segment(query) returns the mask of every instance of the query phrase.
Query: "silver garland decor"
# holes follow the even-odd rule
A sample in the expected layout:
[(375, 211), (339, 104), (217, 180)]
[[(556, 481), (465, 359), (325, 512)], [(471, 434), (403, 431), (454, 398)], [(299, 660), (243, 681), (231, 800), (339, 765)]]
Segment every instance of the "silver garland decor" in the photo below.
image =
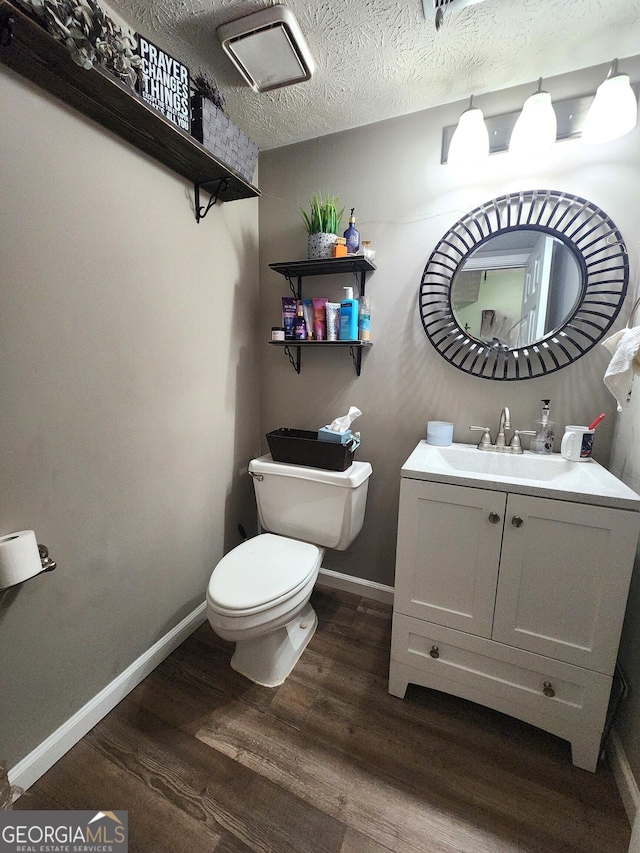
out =
[(102, 10), (94, 0), (17, 0), (23, 7), (37, 15), (51, 34), (66, 45), (74, 62), (88, 70), (98, 63), (133, 88), (142, 74), (141, 57), (136, 54), (137, 41), (133, 31), (119, 26)]

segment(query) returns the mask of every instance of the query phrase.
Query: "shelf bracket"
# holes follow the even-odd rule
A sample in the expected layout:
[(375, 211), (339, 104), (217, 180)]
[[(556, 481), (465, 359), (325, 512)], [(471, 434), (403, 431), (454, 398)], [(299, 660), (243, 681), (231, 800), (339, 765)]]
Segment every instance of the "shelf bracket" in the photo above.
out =
[(11, 13), (6, 13), (0, 19), (0, 48), (8, 47), (11, 43), (13, 38), (13, 32), (12, 27), (15, 22), (15, 19)]
[(350, 352), (356, 372), (356, 375), (359, 377), (361, 373), (362, 347), (356, 347), (350, 346)]
[(291, 350), (288, 345), (284, 347), (284, 352), (297, 374), (300, 374), (301, 366), (301, 346), (295, 347), (296, 351), (296, 358), (293, 357)]
[(363, 270), (359, 272), (358, 270), (354, 269), (352, 271), (355, 278), (358, 284), (359, 293), (359, 297), (363, 296), (365, 295), (366, 275), (366, 271)]
[(302, 276), (297, 276), (297, 289), (295, 288), (292, 279), (292, 277), (287, 270), (284, 274), (286, 279), (288, 283), (293, 296), (298, 300), (302, 299), (301, 298), (302, 292)]
[[(226, 191), (228, 184), (228, 179), (225, 177), (204, 181), (194, 184), (195, 204), (195, 216), (197, 224), (206, 216), (209, 211), (216, 203), (219, 197), (220, 193)], [(213, 184), (217, 185), (211, 191), (210, 199), (206, 208), (201, 207), (200, 202), (200, 187), (205, 187)]]

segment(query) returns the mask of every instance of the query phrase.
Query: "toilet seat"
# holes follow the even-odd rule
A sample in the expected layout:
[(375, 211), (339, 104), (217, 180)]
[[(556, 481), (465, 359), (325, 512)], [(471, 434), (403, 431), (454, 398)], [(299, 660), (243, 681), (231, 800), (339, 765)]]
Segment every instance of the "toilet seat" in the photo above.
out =
[(264, 533), (244, 542), (226, 555), (218, 564), (213, 572), (207, 588), (207, 602), (209, 607), (219, 615), (233, 617), (249, 616), (274, 607), (294, 596), (318, 573), (323, 550), (312, 544), (268, 533)]

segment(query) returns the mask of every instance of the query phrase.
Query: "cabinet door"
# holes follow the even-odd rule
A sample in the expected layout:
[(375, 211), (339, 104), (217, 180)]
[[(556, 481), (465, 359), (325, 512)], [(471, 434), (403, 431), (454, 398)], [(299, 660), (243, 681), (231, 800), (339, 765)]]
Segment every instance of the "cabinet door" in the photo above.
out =
[(481, 636), (490, 638), (494, 606), (506, 497), (503, 493), (402, 478), (401, 485), (394, 608), (400, 613)]
[(508, 495), (501, 563), (492, 636), (494, 640), (611, 675), (614, 668), (640, 525), (640, 515), (634, 512), (518, 495)]

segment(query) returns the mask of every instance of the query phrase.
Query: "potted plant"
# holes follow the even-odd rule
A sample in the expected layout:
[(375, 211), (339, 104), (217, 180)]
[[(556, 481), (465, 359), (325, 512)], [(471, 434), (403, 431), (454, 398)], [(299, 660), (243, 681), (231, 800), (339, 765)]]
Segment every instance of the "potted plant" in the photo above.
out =
[(314, 194), (310, 200), (310, 214), (301, 208), (300, 213), (303, 219), (308, 235), (308, 258), (314, 260), (332, 257), (332, 250), (338, 231), (344, 210), (337, 211), (338, 196), (332, 197), (328, 195), (323, 199), (321, 195)]

